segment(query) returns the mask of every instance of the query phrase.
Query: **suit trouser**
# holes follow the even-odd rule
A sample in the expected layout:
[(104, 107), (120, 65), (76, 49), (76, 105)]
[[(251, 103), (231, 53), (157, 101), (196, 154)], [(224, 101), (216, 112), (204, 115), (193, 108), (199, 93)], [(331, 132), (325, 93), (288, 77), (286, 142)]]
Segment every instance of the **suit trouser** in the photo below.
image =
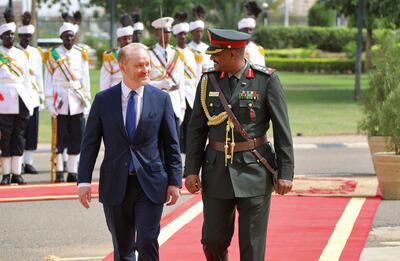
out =
[(139, 261), (155, 261), (159, 260), (159, 253), (158, 236), (160, 232), (160, 222), (163, 208), (163, 204), (156, 204), (149, 200), (142, 189), (136, 176), (128, 176), (127, 188), (124, 200), (121, 205), (111, 205), (103, 204), (107, 224), (108, 228), (112, 235), (114, 250), (114, 261), (131, 261), (135, 260), (134, 250), (137, 250), (139, 255)]
[(24, 133), (30, 117), (29, 111), (25, 105), (21, 98), (19, 98), (19, 114), (0, 114), (0, 125), (1, 137), (0, 141), (1, 157), (22, 156), (24, 151), (25, 143)]
[(25, 150), (35, 150), (37, 149), (38, 141), (38, 135), (39, 115), (39, 107), (35, 107), (32, 116), (30, 116), (27, 127), (26, 128), (24, 136), (26, 141), (25, 144)]
[(228, 250), (234, 231), (235, 214), (237, 209), (239, 216), (239, 235), (240, 261), (264, 261), (265, 255), (266, 235), (268, 220), (270, 201), (271, 195), (260, 196), (247, 198), (221, 199), (209, 198), (203, 197), (204, 211), (204, 221), (202, 231), (202, 242), (205, 255), (208, 261), (217, 261), (228, 260)]
[(85, 123), (83, 113), (73, 115), (57, 115), (57, 153), (63, 153), (64, 149), (67, 148), (67, 153), (71, 155), (76, 155), (80, 153), (81, 149), (81, 145)]

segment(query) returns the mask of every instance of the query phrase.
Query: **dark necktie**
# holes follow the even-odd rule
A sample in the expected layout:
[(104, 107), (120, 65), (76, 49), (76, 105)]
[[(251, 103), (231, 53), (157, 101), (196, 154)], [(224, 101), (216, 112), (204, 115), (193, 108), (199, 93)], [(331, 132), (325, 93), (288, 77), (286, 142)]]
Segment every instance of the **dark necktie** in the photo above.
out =
[(229, 84), (231, 95), (233, 95), (235, 89), (238, 82), (238, 80), (235, 75), (232, 75), (229, 79)]
[[(130, 141), (133, 142), (134, 135), (136, 130), (136, 113), (137, 115), (136, 109), (135, 98), (136, 92), (132, 90), (129, 95), (129, 97), (126, 115), (126, 123), (125, 125), (128, 136)], [(135, 171), (135, 168), (134, 163), (132, 157), (131, 158), (129, 166), (129, 171), (131, 172)], [(133, 153), (133, 151), (130, 152)]]

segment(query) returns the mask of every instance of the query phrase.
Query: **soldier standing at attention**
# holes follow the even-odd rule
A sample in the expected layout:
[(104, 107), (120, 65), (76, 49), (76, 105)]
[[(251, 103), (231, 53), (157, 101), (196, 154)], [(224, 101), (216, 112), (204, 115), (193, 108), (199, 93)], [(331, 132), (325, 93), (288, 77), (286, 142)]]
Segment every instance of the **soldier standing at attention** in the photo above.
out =
[(184, 153), (186, 152), (186, 140), (187, 126), (191, 116), (195, 95), (196, 91), (196, 87), (201, 74), (202, 57), (201, 53), (188, 47), (186, 44), (186, 40), (187, 34), (189, 30), (189, 25), (186, 21), (187, 17), (187, 12), (179, 12), (174, 16), (179, 22), (172, 27), (172, 31), (176, 39), (176, 47), (179, 51), (181, 61), (184, 65), (184, 74), (185, 78), (184, 91), (185, 95), (186, 109), (183, 123), (181, 125), (181, 130), (180, 128), (181, 135), (180, 139), (181, 145), (181, 152)]
[(133, 12), (131, 16), (134, 24), (133, 25), (133, 35), (132, 42), (135, 43), (140, 43), (141, 41), (142, 34), (144, 29), (144, 26), (142, 22), (141, 23), (141, 18), (140, 13), (136, 12)]
[(188, 43), (188, 46), (193, 49), (200, 52), (203, 56), (202, 61), (203, 65), (202, 63), (203, 72), (207, 70), (208, 68), (213, 66), (213, 64), (211, 60), (210, 61), (210, 57), (206, 52), (207, 48), (209, 47), (206, 43), (202, 42), (202, 39), (204, 32), (205, 25), (203, 20), (205, 19), (206, 10), (203, 6), (199, 5), (200, 6), (196, 6), (193, 10), (193, 13), (197, 20), (190, 22), (189, 27), (189, 32), (190, 30), (192, 40)]
[(74, 44), (74, 39), (77, 28), (73, 23), (64, 22), (59, 31), (59, 35), (64, 43), (56, 48), (49, 49), (46, 54), (45, 89), (46, 105), (52, 117), (57, 119), (57, 154), (56, 177), (56, 182), (64, 182), (63, 167), (63, 158), (62, 154), (65, 148), (67, 148), (68, 157), (67, 164), (67, 172), (68, 170), (67, 182), (76, 182), (77, 168), (78, 160), (81, 148), (81, 144), (84, 127), (84, 113), (87, 113), (90, 105), (90, 85), (88, 59), (88, 55), (87, 50), (81, 48)]
[(157, 41), (156, 46), (149, 48), (150, 61), (151, 65), (150, 78), (150, 85), (169, 93), (172, 103), (178, 135), (180, 137), (179, 133), (180, 127), (183, 121), (186, 107), (185, 96), (185, 90), (184, 83), (185, 79), (184, 72), (184, 65), (180, 58), (179, 50), (169, 44), (171, 37), (171, 27), (174, 19), (170, 17), (163, 17), (153, 21), (152, 25), (155, 29), (155, 34)]
[[(238, 30), (242, 32), (247, 33), (253, 36), (256, 25), (256, 19), (262, 10), (255, 1), (248, 1), (245, 6), (250, 17), (241, 19), (238, 23)], [(249, 41), (249, 42), (245, 49), (245, 58), (251, 63), (263, 66), (265, 66), (265, 51), (263, 47), (254, 43), (253, 41)]]
[(18, 33), (20, 41), (15, 47), (22, 50), (29, 61), (29, 71), (31, 78), (31, 82), (32, 86), (31, 91), (31, 96), (33, 100), (33, 107), (34, 105), (33, 115), (30, 117), (28, 125), (25, 131), (25, 141), (26, 139), (24, 157), (23, 172), (29, 174), (38, 174), (38, 172), (33, 165), (33, 155), (37, 148), (38, 142), (39, 111), (39, 109), (44, 109), (43, 77), (43, 61), (41, 52), (36, 48), (30, 45), (35, 28), (34, 26), (30, 24), (31, 16), (30, 12), (25, 12), (22, 17), (22, 26), (18, 28)]
[[(203, 210), (204, 220), (202, 231), (202, 239), (203, 249), (207, 260), (228, 260), (228, 250), (234, 230), (235, 212), (239, 213), (239, 236), (240, 256), (242, 261), (264, 261), (265, 253), (266, 235), (271, 194), (274, 189), (279, 194), (283, 195), (291, 190), (294, 171), (293, 149), (286, 102), (283, 89), (274, 70), (251, 64), (244, 59), (244, 49), (248, 42), (250, 35), (233, 30), (209, 29), (210, 46), (207, 51), (211, 55), (215, 68), (202, 76), (195, 99), (192, 117), (189, 124), (188, 135), (188, 144), (185, 168), (186, 186), (192, 194), (201, 190), (204, 206)], [(271, 122), (273, 128), (276, 158), (265, 136)], [(199, 174), (200, 167), (202, 171), (201, 180)]]
[(33, 113), (34, 104), (30, 94), (32, 93), (31, 78), (29, 74), (29, 62), (23, 51), (13, 47), (16, 25), (14, 22), (14, 17), (11, 10), (6, 10), (4, 15), (6, 22), (0, 26), (0, 37), (2, 41), (2, 46), (0, 46), (0, 126), (1, 138), (0, 143), (2, 176), (1, 185), (7, 185), (13, 183), (22, 184), (26, 184), (21, 174), (21, 169), (25, 144), (25, 140), (24, 133), (30, 117)]
[(121, 21), (122, 27), (118, 28), (116, 32), (119, 48), (114, 48), (103, 53), (103, 62), (100, 73), (100, 91), (107, 89), (119, 83), (122, 79), (122, 74), (121, 74), (118, 62), (118, 56), (120, 49), (132, 42), (133, 28), (131, 25), (132, 20), (129, 15), (125, 15), (121, 17)]

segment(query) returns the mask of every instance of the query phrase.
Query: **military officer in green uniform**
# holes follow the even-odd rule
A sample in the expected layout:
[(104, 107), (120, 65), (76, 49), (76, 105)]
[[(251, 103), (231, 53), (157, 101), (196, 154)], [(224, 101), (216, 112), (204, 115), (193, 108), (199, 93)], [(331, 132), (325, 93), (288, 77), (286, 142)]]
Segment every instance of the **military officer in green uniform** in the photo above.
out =
[[(204, 207), (203, 211), (204, 217), (201, 242), (207, 260), (228, 260), (228, 250), (234, 230), (234, 224), (236, 209), (239, 215), (239, 235), (240, 255), (242, 261), (260, 261), (265, 259), (266, 234), (271, 194), (274, 190), (282, 196), (291, 190), (294, 171), (293, 147), (285, 97), (281, 84), (274, 70), (248, 63), (244, 57), (244, 50), (249, 40), (249, 35), (235, 30), (209, 29), (210, 46), (207, 51), (214, 63), (214, 68), (203, 75), (198, 86), (192, 115), (188, 131), (188, 143), (185, 168), (186, 187), (193, 194), (201, 190)], [(240, 124), (252, 139), (246, 141), (238, 131), (230, 117), (226, 113), (211, 80), (214, 76), (229, 106)], [(264, 159), (268, 159), (269, 165), (277, 169), (277, 179), (274, 187), (271, 173), (262, 163)], [(274, 137), (274, 150), (269, 144), (265, 135), (270, 126), (272, 122)], [(255, 156), (255, 149), (261, 157), (261, 161)], [(202, 168), (201, 179), (198, 173)]]

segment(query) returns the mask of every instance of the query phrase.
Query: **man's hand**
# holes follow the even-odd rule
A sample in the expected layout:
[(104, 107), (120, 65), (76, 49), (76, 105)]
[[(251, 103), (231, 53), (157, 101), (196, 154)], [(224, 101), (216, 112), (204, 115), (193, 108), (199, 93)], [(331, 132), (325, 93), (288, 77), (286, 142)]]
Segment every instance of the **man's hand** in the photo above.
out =
[(275, 191), (277, 194), (284, 195), (289, 192), (291, 191), (293, 184), (291, 180), (278, 179), (277, 182)]
[(193, 194), (201, 190), (201, 181), (199, 176), (197, 175), (192, 174), (187, 176), (185, 181), (185, 185), (189, 192)]
[(82, 205), (87, 209), (91, 206), (89, 204), (91, 201), (91, 186), (83, 186), (85, 187), (80, 187), (78, 188), (79, 200)]
[(175, 204), (177, 201), (180, 195), (180, 191), (178, 187), (177, 186), (169, 185), (167, 189), (167, 206), (171, 206)]

